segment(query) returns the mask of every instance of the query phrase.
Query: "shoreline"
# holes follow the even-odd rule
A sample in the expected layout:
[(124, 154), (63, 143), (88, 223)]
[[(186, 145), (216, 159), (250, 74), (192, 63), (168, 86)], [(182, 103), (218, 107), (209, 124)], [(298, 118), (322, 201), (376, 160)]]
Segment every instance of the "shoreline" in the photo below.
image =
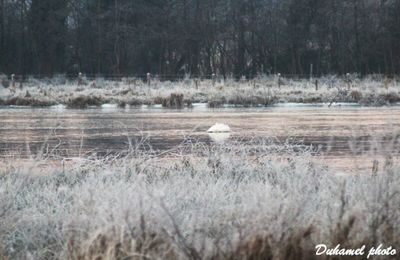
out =
[(123, 108), (127, 106), (158, 105), (167, 108), (181, 108), (190, 107), (196, 103), (204, 103), (211, 108), (217, 108), (226, 106), (249, 107), (268, 107), (276, 104), (295, 103), (299, 104), (340, 103), (354, 103), (364, 106), (389, 106), (400, 102), (400, 82), (396, 80), (389, 81), (368, 78), (362, 79), (318, 78), (318, 85), (306, 79), (279, 79), (279, 85), (274, 77), (265, 77), (257, 79), (244, 81), (235, 81), (231, 79), (214, 82), (208, 80), (198, 81), (189, 79), (177, 82), (165, 81), (154, 81), (150, 85), (140, 80), (132, 80), (124, 79), (117, 81), (106, 80), (99, 78), (79, 84), (74, 81), (70, 81), (64, 78), (55, 78), (47, 80), (28, 79), (25, 83), (11, 85), (6, 88), (0, 85), (0, 106), (50, 107), (56, 105), (64, 105), (69, 108), (78, 108), (99, 107), (106, 104), (112, 104)]
[(154, 104), (128, 105), (122, 107), (114, 103), (106, 103), (99, 105), (92, 105), (81, 108), (77, 107), (69, 107), (64, 104), (55, 104), (44, 106), (15, 105), (0, 105), (0, 111), (3, 109), (50, 109), (73, 110), (87, 109), (118, 110), (136, 109), (155, 110), (166, 110), (170, 109), (175, 110), (185, 110), (208, 109), (256, 109), (279, 108), (336, 108), (340, 107), (369, 108), (400, 107), (400, 102), (389, 104), (371, 106), (373, 105), (365, 105), (353, 102), (335, 102), (331, 104), (326, 102), (312, 103), (301, 103), (287, 102), (285, 103), (275, 103), (267, 106), (260, 104), (249, 106), (242, 105), (222, 104), (217, 107), (210, 107), (208, 103), (193, 103), (189, 106), (185, 106), (176, 108), (172, 107), (165, 107), (160, 104)]

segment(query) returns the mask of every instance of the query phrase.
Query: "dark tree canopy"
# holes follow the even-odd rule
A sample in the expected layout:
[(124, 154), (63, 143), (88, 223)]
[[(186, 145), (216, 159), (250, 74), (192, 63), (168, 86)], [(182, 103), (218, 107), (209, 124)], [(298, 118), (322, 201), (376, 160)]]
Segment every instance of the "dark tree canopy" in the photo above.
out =
[(260, 73), (308, 74), (312, 63), (314, 74), (339, 73), (353, 72), (363, 74), (375, 73), (400, 74), (400, 0), (115, 0), (0, 0), (0, 72), (11, 74), (51, 76), (56, 73), (76, 73), (81, 72), (92, 75), (142, 75), (148, 72), (171, 77), (184, 74), (207, 76), (213, 73), (227, 75), (252, 77)]

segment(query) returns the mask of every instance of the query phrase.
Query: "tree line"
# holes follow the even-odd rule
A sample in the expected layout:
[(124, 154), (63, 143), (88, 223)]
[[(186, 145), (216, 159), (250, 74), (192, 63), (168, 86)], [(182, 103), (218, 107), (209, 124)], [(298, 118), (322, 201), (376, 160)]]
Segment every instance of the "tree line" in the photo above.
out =
[(302, 75), (312, 73), (318, 75), (332, 73), (336, 74), (355, 73), (365, 74), (376, 73), (392, 75), (400, 73), (400, 0), (0, 0), (0, 72), (9, 74), (50, 76), (59, 73), (77, 74), (81, 72), (93, 75), (143, 75), (149, 72), (170, 77), (181, 75), (206, 76), (215, 73), (226, 76), (251, 77), (261, 73), (276, 73)]

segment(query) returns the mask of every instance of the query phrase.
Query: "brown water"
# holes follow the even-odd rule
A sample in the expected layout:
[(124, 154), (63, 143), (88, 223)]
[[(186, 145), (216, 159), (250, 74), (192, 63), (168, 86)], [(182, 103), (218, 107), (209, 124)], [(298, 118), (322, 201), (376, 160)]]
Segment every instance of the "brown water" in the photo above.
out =
[[(394, 160), (398, 159), (400, 144), (395, 134), (400, 132), (400, 107), (364, 108), (352, 106), (286, 106), (266, 108), (236, 108), (208, 109), (202, 106), (196, 106), (192, 109), (178, 110), (166, 110), (159, 108), (142, 108), (122, 109), (112, 108), (77, 110), (70, 110), (53, 108), (42, 109), (0, 108), (0, 158), (7, 159), (17, 156), (27, 157), (40, 151), (53, 152), (63, 157), (73, 157), (90, 153), (102, 155), (119, 152), (128, 149), (128, 140), (134, 143), (144, 138), (156, 150), (172, 149), (185, 141), (198, 141), (206, 143), (212, 142), (205, 131), (216, 122), (228, 124), (233, 129), (229, 139), (248, 140), (255, 137), (273, 137), (282, 141), (289, 138), (320, 148), (319, 156), (333, 166), (354, 170), (371, 167), (373, 158), (382, 157), (385, 150), (394, 155)], [(394, 138), (394, 143), (390, 145)]]

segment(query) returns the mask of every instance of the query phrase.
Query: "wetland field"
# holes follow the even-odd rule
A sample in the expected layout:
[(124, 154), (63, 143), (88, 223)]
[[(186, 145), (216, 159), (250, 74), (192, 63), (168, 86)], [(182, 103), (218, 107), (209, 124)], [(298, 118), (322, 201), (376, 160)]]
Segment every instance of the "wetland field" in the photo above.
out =
[[(30, 79), (20, 84), (10, 82), (0, 89), (0, 259), (349, 259), (344, 256), (316, 255), (315, 249), (320, 243), (332, 248), (339, 244), (341, 248), (378, 247), (400, 250), (400, 130), (399, 81), (371, 77), (366, 79), (325, 77), (316, 81), (263, 77), (249, 81), (185, 79), (179, 82), (165, 82), (154, 80), (149, 85), (138, 79), (125, 78), (117, 82), (100, 79), (72, 81), (62, 77), (45, 81)], [(229, 125), (231, 131), (222, 133), (206, 133), (215, 122)], [(397, 254), (380, 256), (375, 259), (396, 259)], [(361, 254), (350, 259), (366, 259)]]

